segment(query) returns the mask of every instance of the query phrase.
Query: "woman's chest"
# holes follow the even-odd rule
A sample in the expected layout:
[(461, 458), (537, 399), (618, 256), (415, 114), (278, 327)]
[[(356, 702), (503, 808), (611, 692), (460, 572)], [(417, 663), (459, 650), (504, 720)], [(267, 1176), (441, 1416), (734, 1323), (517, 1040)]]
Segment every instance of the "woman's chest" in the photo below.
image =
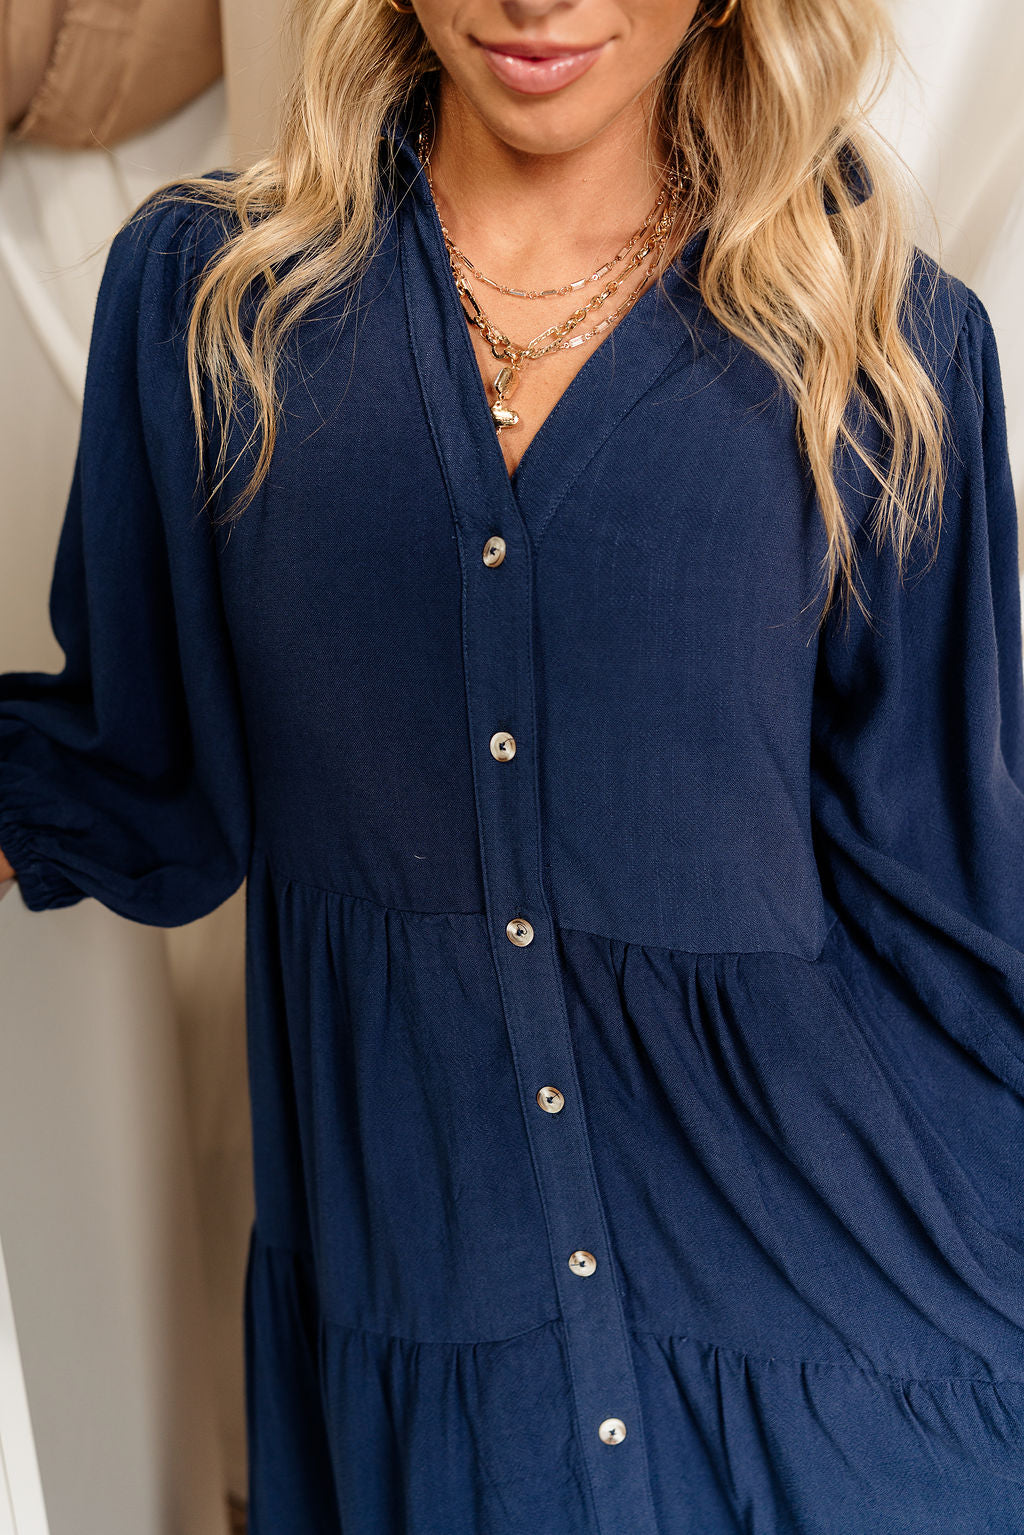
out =
[[(479, 383), (460, 354), (419, 369), (414, 349), (396, 356), (385, 312), (370, 309), (356, 345), (326, 349), (289, 389), (286, 423), (263, 494), (245, 513), (222, 551), (223, 586), (250, 738), (258, 813), (293, 851), (305, 841), (306, 875), (416, 909), (475, 909), (479, 886), (474, 844), (480, 776), (497, 767), (491, 739), (505, 732), (516, 742), (515, 760), (500, 764), (544, 804), (549, 865), (556, 886), (589, 892), (575, 922), (696, 948), (747, 947), (750, 932), (722, 930), (715, 893), (740, 864), (792, 862), (802, 837), (814, 652), (810, 598), (822, 547), (783, 401), (757, 393), (756, 381), (684, 350), (646, 377), (639, 326), (593, 356), (554, 406), (524, 456), (513, 491)], [(700, 932), (682, 921), (685, 882), (698, 872), (704, 894)], [(374, 842), (373, 874), (351, 849)], [(652, 891), (651, 911), (637, 907), (636, 890)]]
[[(229, 619), (244, 675), (256, 678), (294, 665), (300, 677), (333, 668), (337, 687), (396, 668), (422, 690), (429, 679), (461, 674), (466, 593), (484, 573), (495, 616), (509, 606), (529, 614), (535, 662), (544, 663), (547, 687), (558, 687), (565, 668), (614, 694), (643, 677), (651, 702), (681, 700), (695, 679), (732, 697), (735, 708), (755, 681), (771, 674), (778, 689), (806, 684), (814, 617), (810, 603), (824, 546), (820, 518), (792, 439), (792, 410), (779, 396), (765, 398), (741, 367), (693, 357), (686, 348), (651, 381), (634, 375), (644, 333), (633, 329), (588, 358), (535, 432), (511, 484), (478, 378), (460, 357), (425, 379), (381, 313), (363, 323), (357, 343), (308, 350), (290, 385), (272, 467), (260, 495), (222, 544), (221, 567)], [(483, 558), (491, 537), (505, 541), (504, 556)], [(231, 491), (245, 481), (239, 464)]]

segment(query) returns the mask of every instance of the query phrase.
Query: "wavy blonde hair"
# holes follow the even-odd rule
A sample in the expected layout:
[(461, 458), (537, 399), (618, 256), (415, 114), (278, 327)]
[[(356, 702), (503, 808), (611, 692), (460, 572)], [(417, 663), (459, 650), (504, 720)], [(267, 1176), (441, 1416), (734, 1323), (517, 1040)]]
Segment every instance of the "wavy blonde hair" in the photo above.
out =
[[(917, 534), (937, 534), (941, 516), (943, 415), (938, 389), (916, 354), (910, 320), (914, 260), (905, 195), (865, 117), (864, 84), (873, 65), (872, 102), (886, 81), (896, 47), (881, 0), (744, 0), (724, 25), (714, 27), (719, 0), (706, 0), (657, 83), (650, 129), (682, 152), (693, 179), (689, 229), (708, 228), (698, 276), (703, 299), (716, 320), (763, 358), (795, 401), (798, 438), (814, 482), (827, 536), (820, 624), (839, 592), (844, 609), (857, 590), (855, 549), (838, 482), (840, 454), (853, 453), (878, 485), (871, 515), (877, 544), (890, 539), (901, 571)], [(255, 465), (245, 489), (218, 522), (241, 516), (268, 472), (277, 434), (279, 365), (288, 333), (329, 293), (349, 290), (374, 253), (379, 235), (380, 141), (387, 120), (439, 63), (414, 14), (401, 14), (383, 0), (293, 0), (290, 20), (298, 59), (272, 152), (229, 178), (180, 178), (152, 195), (195, 198), (228, 209), (236, 222), (199, 277), (187, 333), (188, 373), (197, 429), (202, 435), (204, 379), (210, 381), (221, 445), (214, 471), (224, 481), (226, 433), (242, 388), (253, 405)], [(868, 196), (851, 185), (851, 164), (867, 177)], [(681, 237), (663, 253), (663, 269), (680, 254)], [(251, 322), (243, 326), (243, 308), (254, 293)]]

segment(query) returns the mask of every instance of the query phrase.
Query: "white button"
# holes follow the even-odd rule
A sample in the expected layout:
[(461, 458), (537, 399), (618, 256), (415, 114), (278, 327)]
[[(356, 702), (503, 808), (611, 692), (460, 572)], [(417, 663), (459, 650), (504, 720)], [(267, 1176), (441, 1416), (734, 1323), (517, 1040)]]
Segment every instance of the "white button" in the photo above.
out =
[(489, 567), (495, 567), (501, 564), (505, 557), (507, 545), (504, 539), (498, 535), (492, 535), (485, 544), (482, 556), (484, 564)]
[(585, 1250), (577, 1250), (569, 1256), (569, 1266), (577, 1274), (583, 1277), (588, 1277), (596, 1271), (596, 1260), (593, 1254)]
[(626, 1436), (626, 1426), (620, 1418), (609, 1418), (602, 1421), (598, 1429), (599, 1436), (604, 1444), (613, 1445), (620, 1444)]
[(489, 745), (491, 754), (497, 761), (510, 761), (516, 754), (516, 743), (514, 738), (508, 731), (498, 731), (491, 736)]
[(506, 931), (508, 937), (512, 943), (518, 946), (525, 946), (532, 942), (534, 935), (534, 930), (531, 924), (525, 919), (516, 917), (507, 924)]
[(550, 1114), (555, 1114), (561, 1111), (564, 1106), (565, 1100), (563, 1094), (556, 1088), (552, 1086), (545, 1086), (538, 1090), (536, 1097), (537, 1102), (544, 1111)]

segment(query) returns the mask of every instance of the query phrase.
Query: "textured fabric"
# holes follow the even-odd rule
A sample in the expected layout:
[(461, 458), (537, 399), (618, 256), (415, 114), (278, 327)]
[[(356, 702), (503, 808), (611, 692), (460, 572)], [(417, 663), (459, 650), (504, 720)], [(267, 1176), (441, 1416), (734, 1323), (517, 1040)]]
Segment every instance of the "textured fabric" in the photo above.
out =
[[(94, 896), (133, 920), (175, 926), (213, 908), (247, 877), (247, 991), (256, 1202), (245, 1295), (252, 1535), (947, 1535), (1019, 1533), (1024, 1477), (1024, 1234), (1018, 1186), (1024, 1113), (1024, 715), (1016, 526), (993, 330), (975, 294), (919, 258), (914, 318), (949, 407), (948, 485), (940, 549), (901, 582), (869, 536), (870, 482), (853, 462), (843, 475), (872, 617), (813, 633), (824, 529), (795, 441), (792, 408), (761, 362), (715, 327), (692, 281), (702, 242), (613, 329), (561, 397), (509, 480), (407, 122), (400, 121), (379, 249), (347, 321), (337, 299), (305, 318), (288, 356), (285, 427), (266, 486), (229, 537), (204, 519), (181, 346), (190, 282), (218, 238), (217, 219), (183, 204), (152, 208), (113, 244), (97, 308), (77, 465), (55, 569), (50, 612), (66, 671), (0, 677), (0, 838), (31, 910)], [(221, 502), (243, 486), (250, 466), (240, 434)], [(515, 758), (496, 762), (487, 743), (499, 728), (515, 735)], [(613, 1416), (627, 1425), (622, 1443), (603, 1444), (597, 1426)], [(525, 948), (505, 936), (514, 917), (534, 926)], [(560, 1114), (538, 1107), (545, 1084), (564, 1093)], [(494, 533), (508, 544), (499, 566), (480, 557)], [(588, 1278), (568, 1266), (577, 1248), (597, 1258)]]
[(218, 0), (1, 0), (0, 22), (5, 48), (0, 75), (0, 143), (4, 128), (14, 127), (18, 138), (70, 148), (110, 145), (168, 117), (220, 76), (222, 63)]

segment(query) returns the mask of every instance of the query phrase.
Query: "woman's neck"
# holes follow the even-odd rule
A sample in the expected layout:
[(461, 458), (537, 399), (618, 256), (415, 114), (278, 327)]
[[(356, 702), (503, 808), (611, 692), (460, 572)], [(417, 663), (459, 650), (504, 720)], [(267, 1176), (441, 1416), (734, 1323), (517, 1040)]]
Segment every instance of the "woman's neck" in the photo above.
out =
[(643, 98), (638, 98), (604, 132), (574, 150), (553, 154), (533, 154), (516, 149), (494, 134), (463, 96), (443, 75), (436, 108), (437, 128), (430, 160), (437, 203), (453, 237), (481, 269), (513, 274), (519, 286), (543, 285), (568, 270), (574, 276), (603, 262), (647, 216), (661, 187), (661, 163), (655, 156), (648, 163), (648, 125)]

